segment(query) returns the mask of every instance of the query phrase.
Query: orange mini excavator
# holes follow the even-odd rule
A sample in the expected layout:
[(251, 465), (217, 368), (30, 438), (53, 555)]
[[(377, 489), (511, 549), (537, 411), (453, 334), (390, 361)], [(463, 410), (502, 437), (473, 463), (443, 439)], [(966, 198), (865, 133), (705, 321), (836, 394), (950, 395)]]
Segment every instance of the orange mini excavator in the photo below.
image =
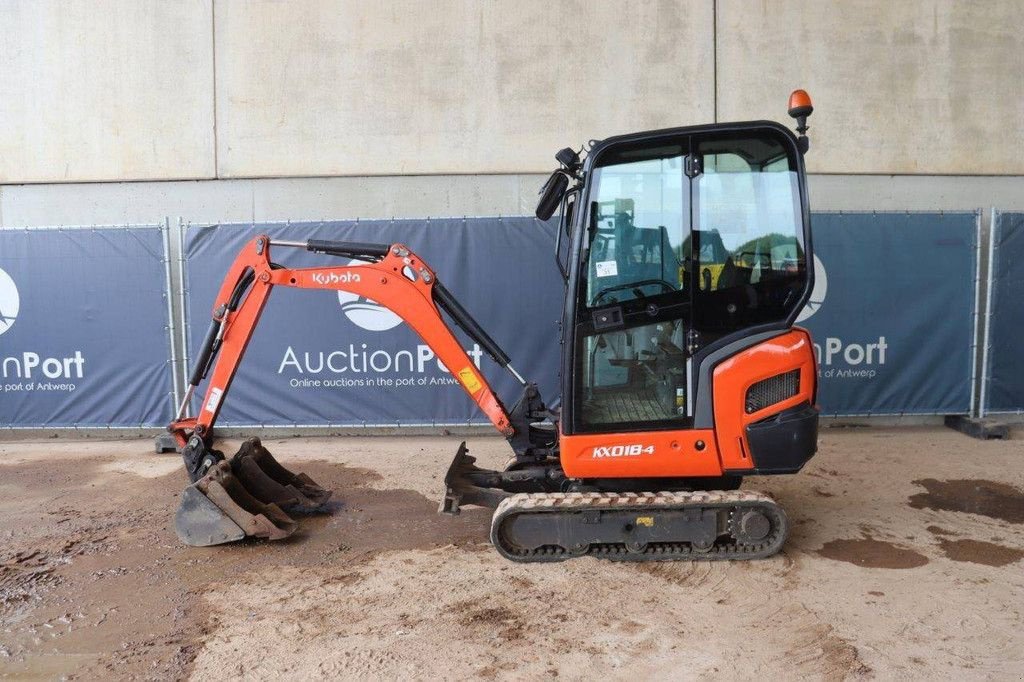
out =
[[(213, 545), (250, 535), (275, 539), (289, 535), (296, 526), (286, 510), (321, 507), (330, 494), (308, 477), (287, 471), (253, 438), (229, 460), (213, 447), (213, 427), (272, 288), (279, 287), (349, 291), (388, 307), (421, 336), (511, 446), (514, 456), (503, 471), (478, 468), (462, 443), (447, 473), (441, 512), (457, 513), (461, 504), (493, 507), (491, 541), (499, 553), (515, 562), (552, 561), (587, 555), (619, 560), (750, 559), (770, 556), (782, 547), (788, 531), (786, 514), (767, 494), (738, 490), (743, 476), (796, 473), (817, 450), (816, 362), (808, 332), (793, 325), (813, 286), (811, 236), (804, 159), (810, 98), (798, 89), (789, 100), (797, 134), (774, 122), (761, 121), (675, 128), (625, 135), (590, 143), (584, 154), (565, 148), (556, 155), (559, 166), (542, 189), (536, 215), (544, 221), (560, 213), (556, 259), (567, 285), (562, 318), (561, 408), (547, 409), (536, 388), (514, 369), (509, 358), (450, 293), (427, 263), (405, 245), (320, 241), (286, 242), (259, 235), (244, 247), (229, 270), (213, 306), (213, 318), (176, 421), (169, 426), (180, 446), (192, 484), (183, 494), (175, 522), (180, 538), (192, 545)], [(448, 325), (454, 323), (522, 384), (522, 395), (510, 410), (502, 403)], [(294, 247), (365, 264), (292, 269), (276, 264), (271, 255)], [(194, 391), (207, 381), (199, 415), (184, 416)]]

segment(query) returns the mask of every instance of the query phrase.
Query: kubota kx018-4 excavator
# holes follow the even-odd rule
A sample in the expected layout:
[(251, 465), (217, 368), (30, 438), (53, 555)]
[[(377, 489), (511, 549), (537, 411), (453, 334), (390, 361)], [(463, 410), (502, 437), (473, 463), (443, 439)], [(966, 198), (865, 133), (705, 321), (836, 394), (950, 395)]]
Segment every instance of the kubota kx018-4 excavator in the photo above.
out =
[[(786, 513), (767, 495), (738, 489), (743, 475), (796, 473), (817, 450), (816, 362), (808, 332), (793, 325), (812, 288), (813, 266), (804, 156), (808, 149), (806, 118), (813, 110), (805, 91), (795, 91), (790, 100), (790, 115), (797, 119), (797, 135), (777, 123), (762, 121), (677, 128), (625, 135), (591, 143), (584, 157), (568, 148), (555, 155), (560, 165), (542, 189), (536, 215), (546, 221), (559, 210), (558, 263), (567, 284), (562, 319), (561, 407), (557, 412), (546, 408), (535, 385), (522, 378), (503, 351), (442, 284), (431, 267), (405, 245), (318, 241), (286, 242), (259, 235), (245, 246), (228, 272), (213, 307), (213, 319), (172, 432), (179, 443), (192, 484), (184, 492), (175, 522), (181, 539), (192, 545), (218, 544), (251, 535), (280, 539), (296, 528), (285, 509), (320, 506), (330, 494), (306, 476), (286, 470), (253, 438), (230, 461), (212, 447), (213, 426), (272, 289), (277, 286), (348, 291), (395, 311), (423, 339), (509, 443), (515, 456), (503, 471), (480, 469), (462, 443), (447, 473), (441, 511), (455, 514), (463, 504), (495, 507), (490, 538), (500, 554), (514, 561), (554, 561), (587, 554), (616, 560), (753, 559), (777, 553), (787, 534)], [(442, 312), (523, 385), (521, 398), (508, 410), (453, 334)], [(367, 262), (363, 264), (292, 269), (276, 264), (270, 256), (290, 247)], [(208, 380), (198, 416), (184, 416), (194, 390)]]

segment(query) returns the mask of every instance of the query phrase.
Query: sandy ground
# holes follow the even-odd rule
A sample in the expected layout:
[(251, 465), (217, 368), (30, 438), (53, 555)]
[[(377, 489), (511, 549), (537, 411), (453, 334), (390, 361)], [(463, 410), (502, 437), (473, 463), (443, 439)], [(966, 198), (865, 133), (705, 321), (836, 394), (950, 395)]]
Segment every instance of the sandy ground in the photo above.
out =
[[(330, 514), (303, 517), (298, 534), (283, 542), (250, 541), (216, 548), (185, 548), (174, 536), (171, 520), (185, 478), (176, 455), (153, 455), (149, 441), (0, 442), (0, 676), (21, 679), (86, 678), (433, 678), (562, 679), (739, 678), (1017, 679), (1024, 675), (1024, 440), (982, 443), (942, 428), (826, 429), (818, 456), (798, 476), (748, 479), (744, 487), (769, 491), (785, 506), (795, 527), (782, 555), (760, 562), (623, 565), (588, 558), (554, 565), (515, 565), (500, 559), (486, 543), (489, 513), (473, 509), (454, 519), (435, 514), (441, 478), (459, 438), (286, 439), (265, 443), (284, 463), (335, 489), (341, 502)], [(473, 438), (470, 447), (483, 465), (499, 466), (507, 448), (499, 438)]]

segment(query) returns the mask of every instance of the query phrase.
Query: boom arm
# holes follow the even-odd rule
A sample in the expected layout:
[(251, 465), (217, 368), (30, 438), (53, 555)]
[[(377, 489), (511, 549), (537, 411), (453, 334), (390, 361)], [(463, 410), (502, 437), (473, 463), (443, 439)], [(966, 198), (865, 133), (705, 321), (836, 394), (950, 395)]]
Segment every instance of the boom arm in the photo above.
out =
[[(517, 433), (529, 427), (523, 418), (513, 418), (447, 326), (439, 310), (443, 310), (501, 366), (509, 371), (524, 387), (524, 397), (512, 413), (543, 411), (535, 386), (528, 384), (510, 364), (508, 357), (438, 280), (434, 272), (407, 246), (312, 240), (305, 242), (272, 241), (267, 235), (260, 235), (245, 245), (226, 275), (213, 307), (213, 319), (175, 421), (168, 427), (183, 448), (188, 444), (192, 450), (205, 450), (203, 441), (207, 440), (272, 289), (276, 286), (347, 291), (372, 300), (399, 315), (421, 337), (498, 430), (511, 441), (525, 441), (529, 434)], [(270, 245), (305, 249), (314, 252), (368, 261), (366, 265), (287, 269), (270, 262)], [(206, 376), (211, 376), (197, 417), (185, 417), (193, 393)], [(196, 460), (193, 464), (198, 469), (202, 463)]]

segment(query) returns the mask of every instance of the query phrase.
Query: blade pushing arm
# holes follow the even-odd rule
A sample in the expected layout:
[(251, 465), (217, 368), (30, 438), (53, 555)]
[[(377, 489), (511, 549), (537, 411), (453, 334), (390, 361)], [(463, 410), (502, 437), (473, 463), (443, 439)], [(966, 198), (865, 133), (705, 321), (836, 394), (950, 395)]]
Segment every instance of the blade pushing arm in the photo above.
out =
[[(447, 325), (439, 311), (443, 310), (501, 366), (507, 369), (525, 388), (524, 395), (529, 394), (531, 412), (541, 407), (536, 390), (511, 367), (508, 357), (444, 287), (430, 268), (406, 246), (311, 240), (307, 242), (272, 241), (264, 234), (245, 245), (229, 270), (214, 303), (212, 321), (177, 416), (169, 428), (182, 448), (194, 440), (207, 441), (241, 360), (274, 286), (346, 291), (374, 301), (400, 316), (425, 342), (505, 438), (521, 441), (527, 434), (519, 434), (511, 416)], [(270, 246), (303, 248), (313, 252), (366, 260), (366, 265), (286, 269), (270, 262)], [(205, 378), (210, 378), (197, 416), (185, 417), (194, 391)], [(197, 461), (189, 465), (191, 476), (199, 475), (210, 465)], [(195, 441), (193, 450), (202, 444)], [(515, 413), (524, 409), (517, 405)]]

